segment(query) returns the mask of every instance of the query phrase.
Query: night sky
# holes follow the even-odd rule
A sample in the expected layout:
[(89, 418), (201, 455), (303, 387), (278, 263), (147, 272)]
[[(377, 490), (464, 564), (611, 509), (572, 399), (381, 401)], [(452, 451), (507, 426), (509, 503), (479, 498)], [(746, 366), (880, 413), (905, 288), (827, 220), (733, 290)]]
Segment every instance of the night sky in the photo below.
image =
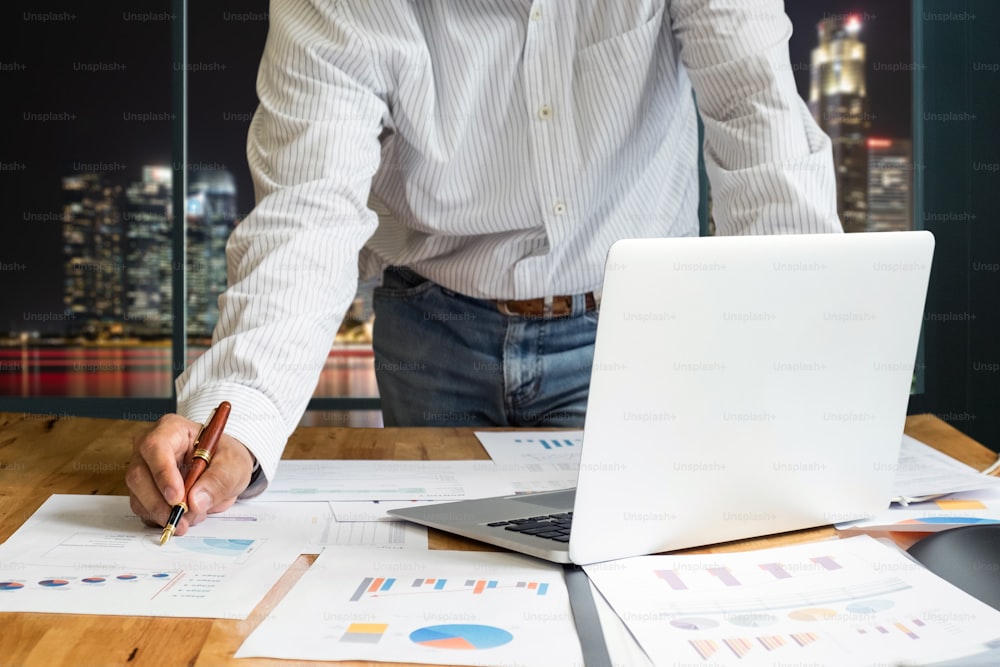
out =
[[(51, 2), (38, 11), (4, 5), (0, 12), (0, 76), (5, 92), (0, 114), (5, 131), (0, 138), (0, 219), (7, 233), (0, 247), (0, 264), (9, 269), (0, 272), (0, 335), (27, 327), (25, 313), (62, 313), (61, 178), (76, 166), (99, 163), (111, 166), (108, 175), (123, 185), (139, 179), (143, 164), (171, 164), (171, 79), (174, 67), (170, 47), (170, 3), (111, 0), (99, 3)], [(236, 176), (240, 215), (252, 208), (252, 189), (245, 161), (245, 139), (250, 116), (256, 106), (254, 79), (266, 32), (267, 0), (217, 0), (189, 3), (189, 161), (195, 166), (223, 166)], [(873, 134), (902, 138), (910, 136), (911, 45), (910, 3), (905, 0), (788, 0), (785, 5), (795, 29), (789, 48), (801, 95), (808, 95), (809, 53), (816, 44), (816, 22), (831, 14), (858, 13), (863, 20), (861, 38), (868, 48), (868, 91)], [(30, 328), (46, 331), (46, 327), (33, 321)]]

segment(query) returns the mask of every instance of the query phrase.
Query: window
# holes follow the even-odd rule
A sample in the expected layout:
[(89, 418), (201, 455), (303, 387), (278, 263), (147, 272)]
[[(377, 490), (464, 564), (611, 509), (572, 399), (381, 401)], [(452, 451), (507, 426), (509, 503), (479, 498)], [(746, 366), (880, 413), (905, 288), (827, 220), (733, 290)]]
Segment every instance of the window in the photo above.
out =
[[(789, 45), (791, 65), (798, 89), (819, 126), (830, 136), (833, 147), (838, 196), (838, 213), (847, 232), (916, 229), (913, 210), (912, 87), (911, 9), (909, 0), (786, 0), (785, 9), (794, 26)], [(709, 207), (707, 231), (715, 233)]]
[[(133, 3), (115, 2), (66, 10), (6, 10), (2, 73), (16, 105), (6, 111), (7, 132), (2, 149), (5, 191), (20, 195), (3, 199), (13, 238), (0, 257), (0, 286), (6, 295), (0, 308), (0, 403), (35, 410), (151, 419), (173, 407), (173, 377), (205, 349), (217, 318), (216, 298), (226, 281), (224, 245), (230, 231), (252, 207), (253, 195), (245, 158), (246, 131), (256, 104), (254, 81), (267, 29), (267, 0), (209, 3), (162, 2), (136, 10)], [(318, 421), (369, 424), (379, 423), (369, 331), (371, 314), (362, 290), (341, 330), (317, 389)], [(187, 78), (187, 160), (183, 153), (176, 103), (181, 78)], [(186, 62), (180, 58), (180, 29), (186, 20), (188, 31)], [(174, 186), (182, 169), (186, 170), (186, 190), (181, 197)]]
[(13, 5), (2, 10), (5, 35), (0, 47), (5, 96), (2, 148), (3, 212), (7, 241), (0, 250), (4, 270), (0, 274), (0, 392), (1, 396), (43, 399), (25, 406), (57, 406), (60, 397), (139, 397), (165, 407), (172, 392), (171, 306), (173, 257), (170, 236), (174, 222), (170, 185), (173, 128), (171, 34), (173, 25), (170, 2), (145, 3), (139, 11), (133, 3), (119, 1), (26, 9)]
[[(245, 152), (247, 131), (257, 104), (254, 82), (267, 33), (269, 3), (265, 0), (229, 0), (225, 2), (190, 3), (188, 49), (188, 149), (189, 153), (187, 230), (187, 328), (188, 360), (193, 360), (205, 350), (217, 317), (216, 296), (225, 286), (224, 242), (230, 230), (253, 208), (254, 197)], [(377, 395), (371, 339), (371, 285), (363, 285), (345, 317), (320, 376), (305, 423), (381, 426), (381, 416), (377, 409)]]
[[(0, 249), (0, 409), (144, 419), (173, 408), (173, 377), (205, 347), (220, 279), (222, 238), (253, 205), (244, 152), (245, 133), (255, 105), (254, 78), (266, 31), (267, 0), (143, 3), (110, 0), (102, 3), (51, 3), (41, 10), (7, 6), (0, 11), (0, 79), (5, 85), (0, 161), (5, 242)], [(1000, 56), (991, 27), (1000, 23), (1000, 6), (992, 0), (785, 0), (794, 25), (789, 51), (798, 88), (833, 138), (837, 154), (841, 215), (850, 230), (932, 229), (937, 239), (922, 356), (927, 380), (916, 409), (932, 411), (983, 442), (1000, 442), (1000, 358), (996, 346), (1000, 261), (996, 196), (1000, 160), (996, 101), (1000, 96)], [(330, 424), (376, 423), (378, 404), (365, 337), (371, 308), (362, 290), (318, 386), (310, 422)], [(183, 74), (188, 78), (187, 155), (176, 105)], [(187, 61), (181, 61), (183, 26), (189, 30)], [(186, 188), (174, 187), (186, 166)]]

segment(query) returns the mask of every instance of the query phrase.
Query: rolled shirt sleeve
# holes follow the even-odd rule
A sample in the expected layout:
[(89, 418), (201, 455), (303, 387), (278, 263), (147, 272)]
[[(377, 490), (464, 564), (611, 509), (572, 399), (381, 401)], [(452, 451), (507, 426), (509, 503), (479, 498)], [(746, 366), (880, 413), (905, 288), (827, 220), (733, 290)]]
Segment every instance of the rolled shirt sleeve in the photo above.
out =
[(836, 211), (836, 184), (830, 140), (817, 125), (797, 91), (787, 48), (792, 26), (780, 0), (674, 0), (669, 4), (672, 30), (679, 43), (681, 58), (691, 80), (705, 130), (704, 157), (713, 195), (713, 214), (720, 234), (747, 234), (843, 231)]
[(314, 390), (339, 325), (356, 291), (358, 252), (376, 228), (377, 218), (366, 206), (372, 180), (380, 161), (379, 137), (388, 110), (370, 76), (369, 58), (341, 14), (341, 4), (298, 0), (274, 0), (270, 11), (271, 23), (258, 77), (259, 107), (250, 126), (247, 151), (258, 205), (234, 230), (227, 244), (228, 288), (219, 300), (220, 315), (211, 347), (177, 379), (178, 412), (200, 421), (223, 399), (233, 405), (226, 432), (243, 442), (259, 460), (265, 478), (273, 477), (283, 448)]

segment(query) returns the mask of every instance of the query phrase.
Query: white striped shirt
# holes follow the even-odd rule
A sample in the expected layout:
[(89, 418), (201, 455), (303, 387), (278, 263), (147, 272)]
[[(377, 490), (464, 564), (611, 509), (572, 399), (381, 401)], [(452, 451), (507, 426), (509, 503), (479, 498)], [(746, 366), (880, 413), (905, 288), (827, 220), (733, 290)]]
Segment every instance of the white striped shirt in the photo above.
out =
[(698, 181), (695, 94), (705, 127), (705, 159), (713, 191), (714, 215), (719, 233), (839, 232), (830, 144), (797, 94), (787, 48), (791, 27), (780, 0), (272, 0), (268, 38), (258, 77), (259, 107), (249, 130), (248, 153), (258, 205), (234, 231), (228, 244), (229, 288), (220, 300), (220, 318), (212, 348), (178, 379), (179, 412), (200, 420), (223, 398), (234, 404), (228, 431), (251, 447), (269, 477), (314, 388), (340, 321), (354, 294), (359, 270), (370, 275), (386, 264), (404, 265), (453, 290), (482, 298), (529, 298), (599, 289), (607, 248), (618, 238), (697, 234)]

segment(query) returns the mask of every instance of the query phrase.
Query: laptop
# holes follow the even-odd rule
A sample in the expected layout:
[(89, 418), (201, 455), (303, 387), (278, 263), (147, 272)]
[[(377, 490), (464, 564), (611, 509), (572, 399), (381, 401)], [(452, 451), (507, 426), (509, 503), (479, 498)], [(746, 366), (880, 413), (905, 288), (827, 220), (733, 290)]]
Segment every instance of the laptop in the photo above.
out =
[(577, 485), (574, 489), (431, 505), (390, 511), (396, 517), (559, 563), (586, 564), (794, 530), (868, 516), (889, 505), (910, 392), (934, 245), (929, 231), (623, 240), (613, 244), (607, 258)]

